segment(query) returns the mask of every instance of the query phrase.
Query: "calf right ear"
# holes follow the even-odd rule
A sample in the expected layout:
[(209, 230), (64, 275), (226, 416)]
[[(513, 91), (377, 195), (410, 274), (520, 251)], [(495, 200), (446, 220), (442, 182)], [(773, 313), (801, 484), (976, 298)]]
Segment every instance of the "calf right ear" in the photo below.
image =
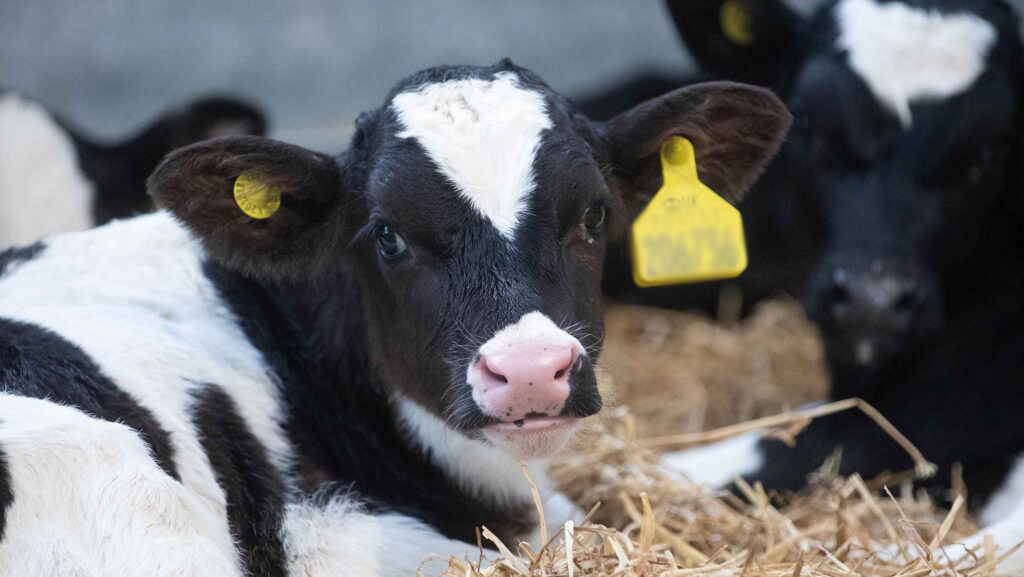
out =
[[(168, 210), (200, 239), (211, 259), (226, 267), (256, 278), (281, 279), (310, 275), (326, 259), (337, 255), (335, 248), (342, 247), (344, 223), (341, 207), (343, 194), (341, 169), (334, 158), (296, 146), (261, 137), (239, 136), (209, 140), (180, 149), (169, 155), (148, 179), (148, 191), (158, 205)], [(253, 202), (237, 194), (236, 182), (242, 175), (251, 187), (263, 190)]]

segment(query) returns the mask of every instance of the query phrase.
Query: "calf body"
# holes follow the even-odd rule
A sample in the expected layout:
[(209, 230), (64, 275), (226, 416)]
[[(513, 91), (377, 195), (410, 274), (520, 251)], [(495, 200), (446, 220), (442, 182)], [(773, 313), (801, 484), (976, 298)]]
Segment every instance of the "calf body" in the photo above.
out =
[[(425, 71), (398, 85), (382, 108), (361, 117), (351, 148), (337, 159), (268, 139), (240, 137), (203, 142), (173, 153), (150, 178), (150, 190), (166, 211), (48, 240), (0, 255), (0, 451), (2, 457), (0, 570), (16, 568), (24, 575), (188, 574), (193, 575), (411, 575), (426, 554), (462, 555), (475, 550), (475, 528), (484, 525), (510, 543), (536, 529), (532, 499), (516, 458), (529, 461), (547, 495), (542, 463), (566, 444), (580, 421), (602, 406), (593, 371), (602, 332), (600, 281), (604, 252), (652, 189), (660, 143), (671, 134), (718, 141), (704, 159), (728, 196), (737, 197), (775, 150), (789, 117), (769, 92), (733, 84), (706, 85), (667, 95), (605, 125), (592, 124), (530, 72), (506, 62), (489, 68), (444, 67)], [(268, 218), (251, 218), (234, 201), (232, 185), (243, 174), (281, 199)], [(725, 121), (751, 124), (746, 140), (718, 130)], [(744, 161), (728, 176), (716, 154)], [(562, 505), (553, 521), (561, 522), (573, 509)]]
[(95, 143), (56, 117), (40, 103), (14, 92), (0, 89), (0, 249), (33, 242), (46, 235), (64, 231), (84, 230), (117, 218), (123, 218), (151, 210), (151, 203), (145, 194), (145, 179), (165, 154), (174, 149), (202, 139), (235, 134), (263, 134), (266, 124), (261, 113), (248, 104), (225, 98), (204, 98), (167, 112), (136, 136), (116, 144)]

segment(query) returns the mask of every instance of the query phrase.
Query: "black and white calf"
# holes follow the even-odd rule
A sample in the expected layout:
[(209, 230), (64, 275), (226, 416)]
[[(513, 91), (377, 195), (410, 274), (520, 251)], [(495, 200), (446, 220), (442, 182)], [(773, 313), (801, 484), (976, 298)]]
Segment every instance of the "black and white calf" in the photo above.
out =
[[(732, 42), (717, 24), (722, 2), (670, 2), (685, 39), (707, 70), (765, 84), (785, 95), (797, 126), (745, 208), (752, 267), (739, 282), (749, 297), (760, 298), (780, 289), (803, 296), (807, 312), (823, 330), (834, 398), (863, 397), (877, 407), (941, 469), (931, 484), (946, 487), (955, 464), (961, 463), (973, 506), (1006, 546), (1024, 538), (1024, 420), (1018, 415), (1024, 400), (1024, 185), (1021, 175), (1022, 52), (1017, 19), (1006, 4), (990, 0), (841, 0), (827, 4), (807, 22), (787, 11), (782, 2), (736, 0), (748, 13), (746, 44)], [(872, 476), (911, 465), (905, 454), (862, 415), (850, 413), (815, 421), (790, 449), (779, 442), (757, 443), (751, 438), (676, 457), (675, 463), (711, 483), (725, 483), (739, 472), (774, 489), (796, 489), (838, 447), (842, 447), (842, 472)], [(699, 5), (710, 20), (701, 24), (686, 8)]]
[(110, 145), (93, 142), (55, 116), (40, 103), (15, 92), (0, 90), (0, 249), (31, 243), (48, 234), (88, 229), (116, 218), (123, 218), (151, 210), (151, 203), (145, 194), (145, 180), (165, 155), (173, 149), (207, 138), (243, 134), (264, 134), (265, 126), (263, 115), (250, 105), (233, 99), (215, 97), (199, 99), (166, 113), (138, 134), (120, 143)]
[[(15, 575), (411, 575), (427, 553), (462, 555), (475, 549), (474, 528), (483, 524), (511, 542), (535, 529), (530, 491), (513, 457), (531, 460), (535, 476), (543, 474), (543, 461), (567, 443), (579, 421), (602, 407), (594, 373), (603, 328), (601, 278), (606, 247), (622, 239), (626, 223), (660, 184), (659, 146), (672, 134), (694, 141), (702, 177), (729, 199), (737, 199), (774, 153), (790, 122), (784, 107), (768, 90), (730, 83), (693, 86), (643, 104), (607, 123), (591, 123), (535, 75), (506, 61), (490, 68), (442, 67), (418, 73), (398, 85), (380, 109), (361, 115), (348, 152), (332, 157), (259, 137), (232, 137), (195, 144), (171, 154), (149, 179), (149, 190), (166, 210), (81, 233), (62, 235), (0, 257), (0, 573)], [(251, 219), (236, 207), (231, 184), (243, 172), (280, 191), (280, 209), (267, 220)]]

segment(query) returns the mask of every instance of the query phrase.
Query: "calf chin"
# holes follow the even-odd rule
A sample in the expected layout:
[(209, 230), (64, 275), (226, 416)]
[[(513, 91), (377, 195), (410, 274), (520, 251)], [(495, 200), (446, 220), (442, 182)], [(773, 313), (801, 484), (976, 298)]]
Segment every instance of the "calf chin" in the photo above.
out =
[[(565, 448), (579, 428), (579, 421), (574, 418), (560, 417), (547, 419), (542, 422), (519, 425), (503, 423), (488, 426), (483, 429), (483, 435), (491, 444), (518, 459), (525, 460), (550, 458)], [(532, 428), (523, 431), (528, 426)]]

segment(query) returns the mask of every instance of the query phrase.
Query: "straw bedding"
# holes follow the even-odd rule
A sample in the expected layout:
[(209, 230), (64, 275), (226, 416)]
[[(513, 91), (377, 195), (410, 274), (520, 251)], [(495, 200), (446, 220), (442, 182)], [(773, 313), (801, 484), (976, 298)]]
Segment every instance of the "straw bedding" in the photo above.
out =
[[(693, 315), (632, 307), (615, 307), (610, 310), (605, 365), (620, 407), (609, 410), (577, 450), (559, 459), (548, 471), (561, 489), (589, 514), (575, 524), (546, 528), (542, 543), (503, 543), (483, 527), (478, 540), (490, 546), (473, 559), (431, 559), (419, 574), (449, 577), (573, 577), (620, 576), (661, 577), (916, 577), (928, 575), (997, 576), (999, 558), (990, 542), (970, 553), (954, 543), (977, 529), (965, 513), (962, 487), (952, 480), (957, 497), (947, 511), (910, 486), (912, 478), (932, 473), (927, 462), (906, 439), (889, 426), (888, 430), (916, 460), (916, 470), (882, 479), (841, 478), (835, 473), (838, 455), (812, 476), (809, 488), (778, 503), (757, 486), (738, 485), (742, 497), (697, 486), (682, 475), (660, 467), (658, 450), (700, 444), (765, 426), (784, 438), (791, 437), (814, 416), (840, 410), (864, 410), (871, 415), (873, 409), (855, 401), (834, 403), (805, 414), (790, 413), (701, 433), (701, 425), (720, 426), (776, 412), (823, 395), (826, 387), (818, 338), (793, 302), (774, 302), (760, 308), (748, 321), (722, 326)], [(888, 424), (877, 414), (873, 416), (884, 429)], [(951, 546), (933, 555), (939, 545)]]

